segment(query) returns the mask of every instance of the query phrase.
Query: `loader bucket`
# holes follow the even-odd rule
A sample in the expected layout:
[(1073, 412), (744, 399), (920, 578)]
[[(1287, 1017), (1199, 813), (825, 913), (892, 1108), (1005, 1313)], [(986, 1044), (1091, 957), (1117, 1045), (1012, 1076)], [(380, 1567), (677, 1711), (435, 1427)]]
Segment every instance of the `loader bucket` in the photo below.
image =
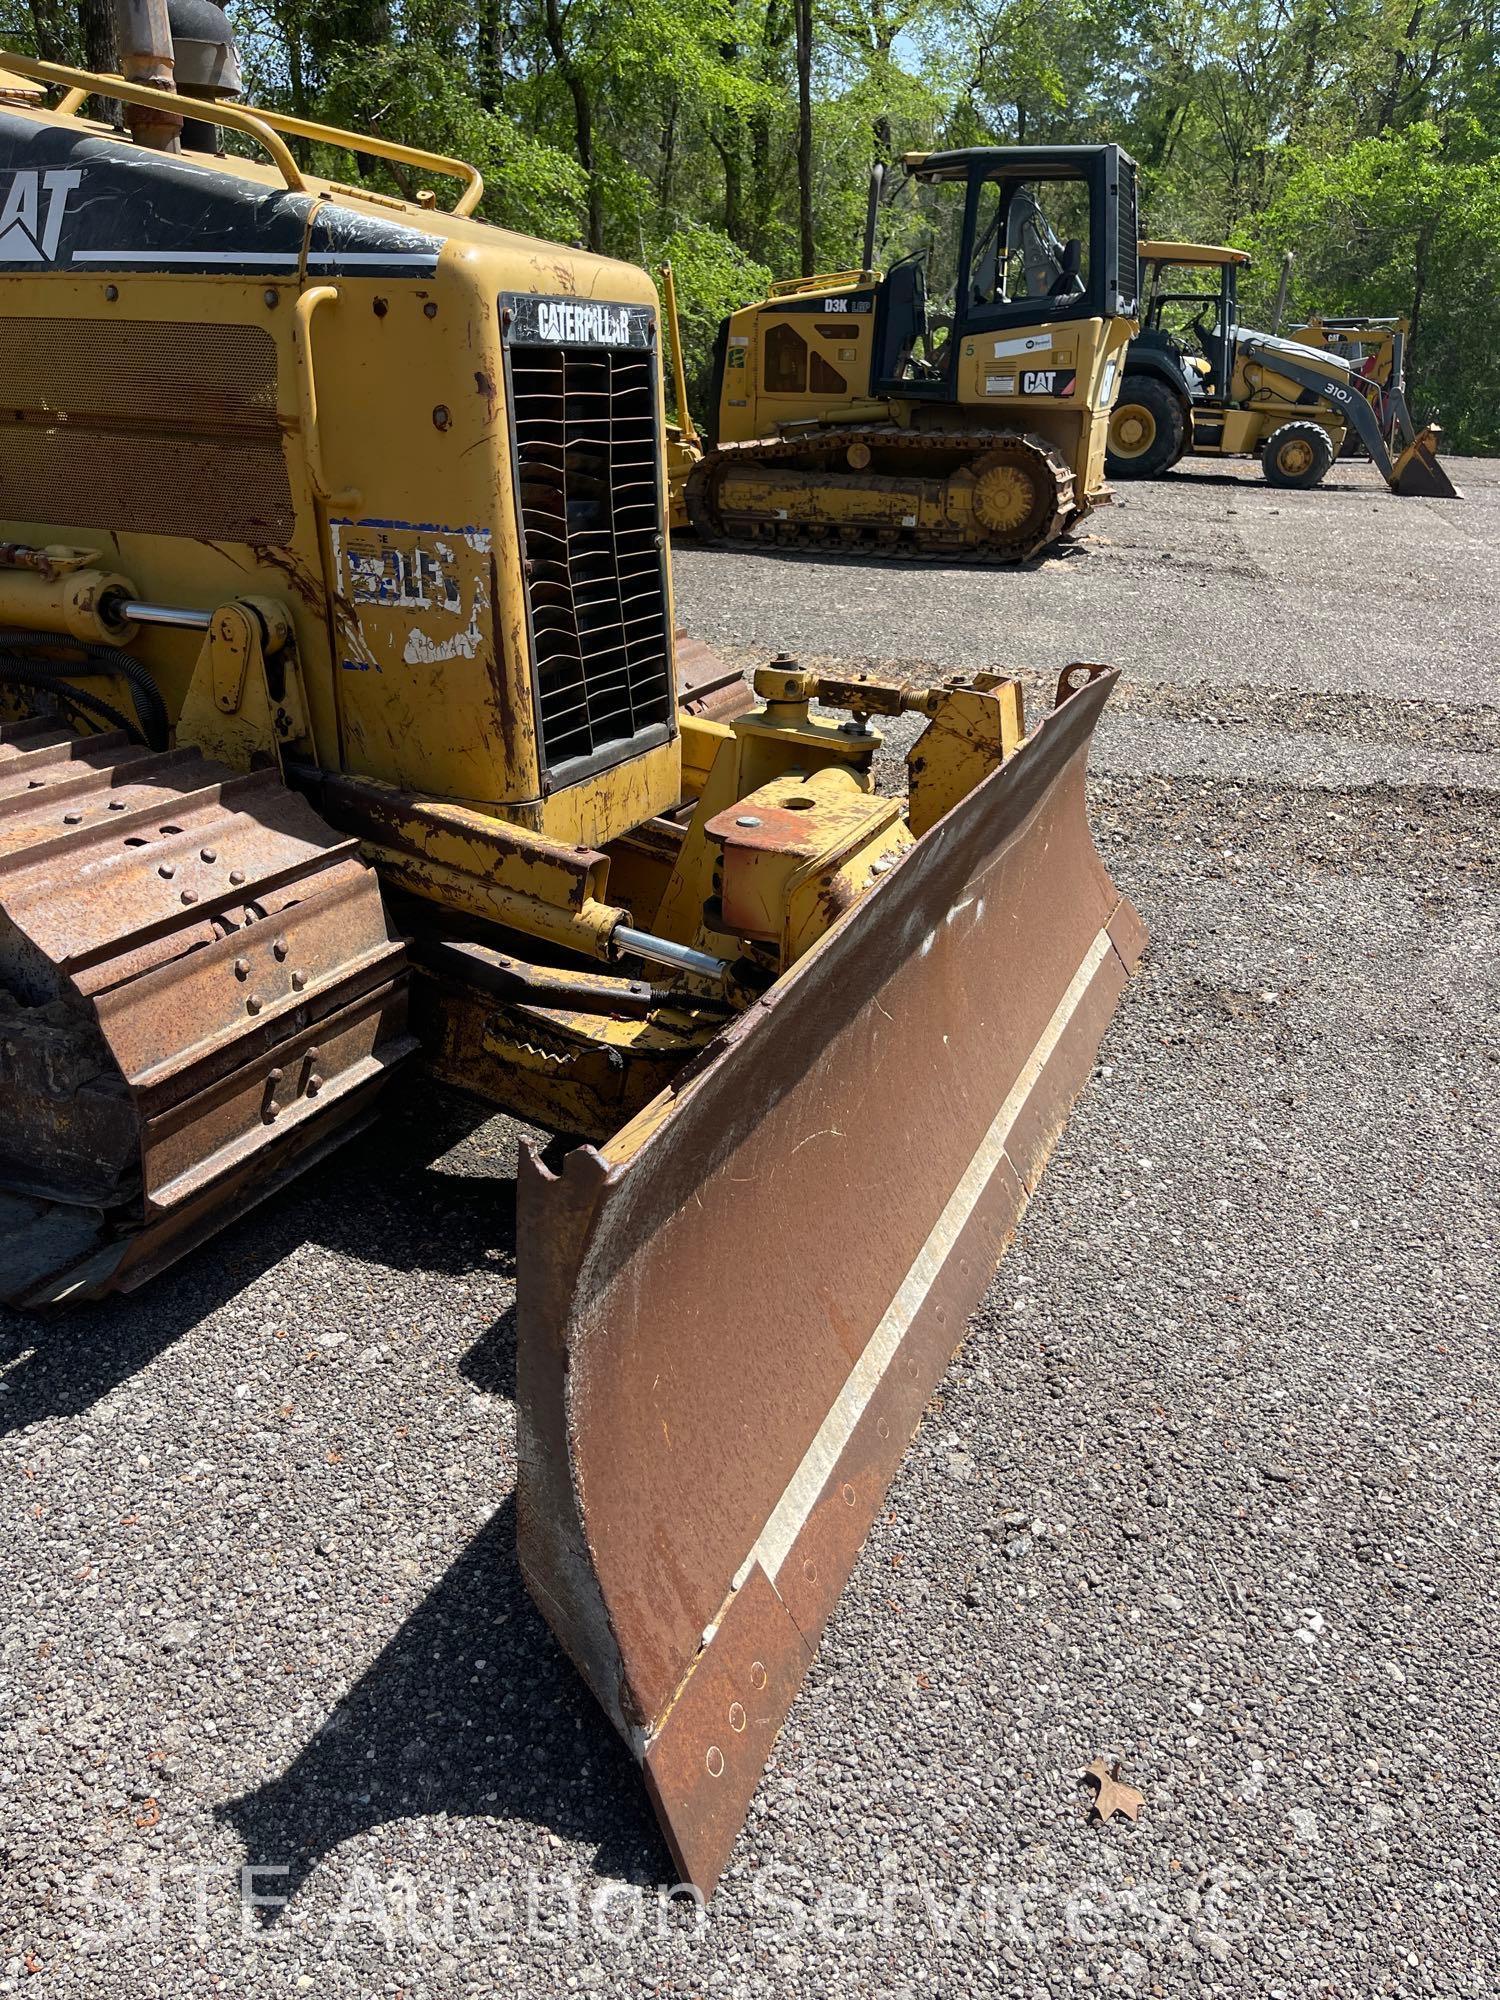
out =
[(1401, 496), (1461, 499), (1460, 495), (1437, 456), (1440, 433), (1438, 426), (1429, 425), (1417, 434), (1397, 459), (1390, 480), (1392, 490)]
[(708, 1895), (725, 1865), (767, 1758), (911, 1436), (1013, 1234), (1145, 943), (1141, 922), (1107, 876), (1085, 822), (1085, 761), (1112, 673), (1069, 695), (1016, 754), (910, 848), (894, 870), (669, 1089), (604, 1147), (571, 1150), (555, 1174), (532, 1154), (521, 1163), (518, 1229), (526, 1254), (519, 1299), (520, 1561), (536, 1603), (638, 1759), (680, 1876)]

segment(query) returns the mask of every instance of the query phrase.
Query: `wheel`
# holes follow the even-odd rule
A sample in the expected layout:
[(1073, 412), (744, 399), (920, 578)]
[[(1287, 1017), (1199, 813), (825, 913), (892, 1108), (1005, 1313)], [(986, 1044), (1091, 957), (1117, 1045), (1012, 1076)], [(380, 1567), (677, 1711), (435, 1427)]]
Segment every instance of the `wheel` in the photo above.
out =
[(1111, 416), (1106, 455), (1106, 468), (1111, 477), (1154, 477), (1180, 458), (1187, 442), (1187, 413), (1181, 398), (1164, 382), (1154, 376), (1126, 374)]
[(1329, 434), (1323, 426), (1311, 420), (1293, 420), (1281, 426), (1267, 440), (1261, 452), (1264, 475), (1268, 483), (1281, 488), (1310, 489), (1321, 482), (1334, 462), (1334, 450)]

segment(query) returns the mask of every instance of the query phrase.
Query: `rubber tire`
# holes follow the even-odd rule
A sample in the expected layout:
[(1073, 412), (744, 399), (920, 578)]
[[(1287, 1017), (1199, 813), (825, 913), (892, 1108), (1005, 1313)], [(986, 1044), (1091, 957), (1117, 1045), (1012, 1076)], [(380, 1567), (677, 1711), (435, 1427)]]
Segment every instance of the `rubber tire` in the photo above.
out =
[[(1335, 461), (1331, 439), (1323, 426), (1311, 420), (1292, 420), (1274, 431), (1262, 447), (1261, 458), (1264, 476), (1268, 484), (1283, 489), (1305, 490), (1319, 485)], [(1277, 466), (1277, 457), (1280, 449), (1290, 441), (1305, 441), (1311, 448), (1311, 458), (1306, 470), (1288, 475)]]
[(1123, 380), (1111, 419), (1119, 408), (1132, 402), (1140, 403), (1150, 411), (1156, 423), (1156, 438), (1144, 453), (1132, 458), (1119, 458), (1107, 446), (1105, 462), (1107, 474), (1114, 478), (1148, 478), (1158, 476), (1181, 457), (1188, 443), (1188, 415), (1184, 403), (1165, 382), (1154, 376), (1127, 374)]

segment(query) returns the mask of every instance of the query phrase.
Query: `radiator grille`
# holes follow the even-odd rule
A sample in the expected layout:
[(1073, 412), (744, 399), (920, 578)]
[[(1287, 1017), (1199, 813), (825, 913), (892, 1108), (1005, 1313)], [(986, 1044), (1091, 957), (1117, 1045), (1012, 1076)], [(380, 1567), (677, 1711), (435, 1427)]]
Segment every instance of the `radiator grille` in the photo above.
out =
[(276, 347), (270, 335), (258, 327), (17, 317), (3, 322), (4, 382), (0, 397), (0, 518), (21, 522), (282, 545), (292, 539), (294, 517), (277, 406)]
[(516, 344), (508, 349), (510, 403), (543, 763), (555, 783), (625, 759), (644, 737), (663, 738), (671, 719), (671, 655), (661, 514), (655, 349)]

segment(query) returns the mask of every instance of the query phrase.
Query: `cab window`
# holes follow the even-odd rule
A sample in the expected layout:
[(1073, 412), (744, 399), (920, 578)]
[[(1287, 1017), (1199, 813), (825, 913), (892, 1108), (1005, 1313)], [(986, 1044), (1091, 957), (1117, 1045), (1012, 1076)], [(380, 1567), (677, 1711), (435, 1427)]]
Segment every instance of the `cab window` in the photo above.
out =
[(1164, 333), (1190, 345), (1201, 325), (1220, 332), (1224, 279), (1220, 266), (1153, 264), (1148, 266), (1141, 325), (1150, 330)]
[(978, 188), (973, 247), (969, 268), (967, 306), (988, 316), (998, 312), (1032, 319), (1079, 304), (1088, 292), (1090, 269), (1090, 200), (1087, 182), (1073, 176), (995, 177), (985, 179)]
[(764, 343), (764, 382), (767, 392), (779, 394), (800, 394), (807, 389), (807, 344), (795, 327), (782, 320), (766, 328)]
[(801, 394), (808, 391), (834, 395), (846, 393), (848, 386), (845, 377), (826, 360), (816, 347), (809, 348), (809, 344), (795, 327), (783, 321), (767, 327), (764, 342), (764, 385), (767, 392), (777, 394)]

